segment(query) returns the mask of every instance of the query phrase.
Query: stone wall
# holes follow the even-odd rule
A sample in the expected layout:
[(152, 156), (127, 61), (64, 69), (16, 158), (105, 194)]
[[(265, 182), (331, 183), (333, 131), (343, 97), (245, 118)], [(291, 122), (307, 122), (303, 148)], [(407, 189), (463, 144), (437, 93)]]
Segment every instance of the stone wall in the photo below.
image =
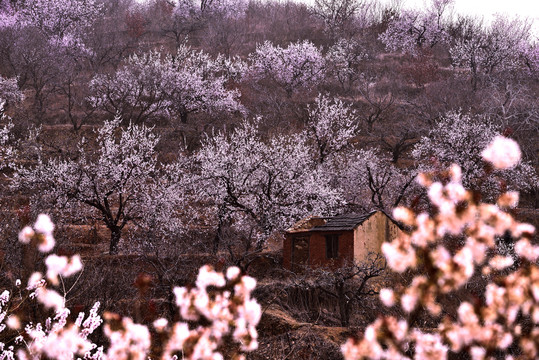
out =
[(382, 244), (395, 238), (400, 231), (401, 231), (396, 224), (391, 221), (385, 214), (379, 211), (373, 215), (362, 224), (355, 229), (354, 256), (355, 261), (362, 262), (367, 257), (369, 253), (380, 253)]

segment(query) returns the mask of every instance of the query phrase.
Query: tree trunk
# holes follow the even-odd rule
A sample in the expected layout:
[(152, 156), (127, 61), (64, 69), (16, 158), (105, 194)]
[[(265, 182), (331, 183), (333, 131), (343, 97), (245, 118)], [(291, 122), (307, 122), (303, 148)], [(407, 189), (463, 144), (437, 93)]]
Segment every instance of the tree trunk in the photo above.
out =
[(212, 254), (217, 254), (221, 240), (221, 222), (219, 222), (218, 228), (214, 237), (212, 245)]
[[(167, 297), (167, 308), (169, 316), (169, 319), (175, 319), (177, 315), (177, 309), (175, 300), (175, 296), (172, 290), (168, 290)], [(172, 289), (172, 286), (168, 288)]]
[(338, 298), (338, 302), (341, 324), (342, 327), (348, 327), (349, 325), (349, 306), (348, 302), (346, 298), (345, 289), (344, 283), (340, 282), (336, 284)]
[(180, 112), (180, 117), (181, 123), (185, 124), (187, 123), (188, 113), (187, 111), (184, 111)]
[(109, 250), (109, 254), (114, 255), (118, 254), (118, 244), (120, 240), (121, 236), (121, 229), (117, 228), (111, 229), (110, 245)]

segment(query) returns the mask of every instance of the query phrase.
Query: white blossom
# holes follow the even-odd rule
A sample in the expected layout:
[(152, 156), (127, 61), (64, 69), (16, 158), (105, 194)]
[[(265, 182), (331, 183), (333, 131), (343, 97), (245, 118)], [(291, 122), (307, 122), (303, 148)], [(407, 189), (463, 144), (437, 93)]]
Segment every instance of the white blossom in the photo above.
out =
[(54, 229), (54, 225), (51, 220), (49, 216), (45, 214), (39, 214), (35, 224), (34, 225), (34, 229), (40, 233), (46, 235), (51, 235)]
[(165, 55), (155, 51), (140, 55), (132, 55), (123, 66), (118, 69), (114, 75), (96, 75), (90, 84), (95, 94), (89, 99), (94, 105), (103, 109), (113, 115), (118, 113), (127, 119), (138, 124), (152, 117), (161, 116), (178, 116), (182, 122), (186, 122), (189, 114), (197, 112), (208, 112), (225, 111), (230, 112), (243, 111), (243, 107), (239, 102), (239, 91), (227, 89), (226, 85), (230, 76), (241, 76), (233, 73), (239, 60), (225, 59), (221, 56), (213, 60), (207, 53), (198, 52), (183, 44), (174, 55)]
[(289, 96), (299, 89), (310, 88), (318, 84), (324, 79), (325, 71), (325, 60), (320, 50), (313, 43), (306, 41), (289, 44), (286, 48), (274, 45), (268, 41), (258, 45), (254, 53), (250, 54), (250, 61), (249, 76), (256, 80), (269, 79), (284, 89)]
[[(110, 252), (117, 252), (123, 228), (131, 222), (141, 225), (151, 224), (157, 231), (168, 232), (180, 231), (181, 222), (173, 215), (179, 213), (174, 209), (183, 199), (182, 168), (174, 163), (167, 166), (158, 162), (155, 148), (159, 140), (149, 127), (130, 125), (126, 128), (120, 128), (121, 118), (115, 118), (96, 130), (97, 145), (90, 148), (84, 138), (79, 144), (77, 159), (72, 160), (54, 159), (47, 161), (40, 160), (36, 166), (29, 168), (19, 167), (12, 183), (13, 188), (25, 188), (40, 189), (39, 198), (34, 199), (43, 207), (47, 207), (52, 210), (60, 208), (64, 216), (74, 216), (94, 217), (104, 222), (110, 232)], [(52, 223), (41, 216), (36, 224), (46, 234), (40, 238), (40, 251), (50, 250), (54, 245), (52, 234)]]
[(388, 307), (392, 307), (395, 303), (395, 297), (393, 291), (390, 289), (381, 289), (380, 292), (380, 299), (383, 303), (384, 305)]
[(483, 152), (481, 154), (484, 159), (492, 163), (497, 169), (505, 169), (513, 167), (519, 163), (521, 157), (521, 153), (518, 144), (513, 140), (500, 136), (496, 136)]
[[(479, 116), (473, 116), (461, 113), (449, 112), (443, 116), (432, 130), (417, 143), (412, 152), (412, 156), (418, 161), (420, 170), (425, 171), (441, 171), (452, 164), (457, 164), (461, 167), (462, 186), (480, 191), (489, 199), (499, 196), (499, 178), (504, 179), (511, 190), (522, 190), (533, 188), (538, 180), (536, 172), (530, 163), (523, 161), (519, 162), (520, 152), (517, 145), (511, 140), (500, 137), (497, 127), (487, 118)], [(498, 163), (501, 167), (494, 165), (498, 170), (489, 173), (480, 159), (488, 160), (490, 154)], [(497, 147), (488, 146), (492, 142)], [(463, 188), (459, 188), (459, 192), (463, 194)], [(510, 166), (515, 166), (509, 171)]]

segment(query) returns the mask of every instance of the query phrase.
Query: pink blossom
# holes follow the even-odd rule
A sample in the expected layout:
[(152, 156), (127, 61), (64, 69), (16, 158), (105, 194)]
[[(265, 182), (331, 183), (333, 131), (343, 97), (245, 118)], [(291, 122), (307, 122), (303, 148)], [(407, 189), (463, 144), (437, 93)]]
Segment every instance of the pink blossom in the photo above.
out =
[(0, 309), (6, 305), (10, 298), (10, 293), (8, 290), (4, 290), (0, 295)]
[(398, 272), (403, 272), (410, 267), (416, 267), (417, 261), (414, 250), (411, 246), (407, 245), (402, 248), (397, 244), (384, 243), (382, 246), (382, 251), (388, 262), (388, 265), (394, 270)]
[(47, 308), (53, 308), (57, 311), (59, 311), (65, 307), (65, 301), (64, 297), (57, 293), (56, 291), (47, 289), (42, 287), (36, 290), (37, 296), (38, 301), (43, 304)]
[(170, 358), (174, 352), (183, 350), (183, 345), (185, 341), (191, 334), (187, 324), (185, 323), (175, 323), (172, 330), (169, 340), (164, 348), (164, 353), (163, 353), (166, 358)]
[(54, 248), (55, 244), (55, 240), (53, 236), (49, 234), (40, 237), (40, 241), (38, 246), (38, 250), (45, 253), (49, 252)]
[(417, 330), (415, 330), (412, 336), (416, 341), (416, 348), (415, 355), (414, 359), (447, 359), (448, 349), (447, 345), (443, 344), (441, 336), (438, 334), (433, 334), (423, 333)]
[(515, 245), (515, 252), (520, 256), (529, 260), (530, 261), (536, 261), (539, 257), (539, 246), (535, 246), (530, 243), (529, 240), (525, 239), (520, 239)]
[(503, 256), (496, 256), (489, 261), (489, 265), (493, 268), (497, 270), (501, 270), (511, 266), (513, 265), (514, 261), (511, 257)]
[(113, 330), (107, 323), (104, 327), (104, 334), (109, 338), (110, 346), (107, 352), (107, 358), (111, 360), (114, 359), (125, 359), (142, 360), (146, 359), (151, 343), (149, 331), (146, 326), (134, 323), (130, 318), (123, 318), (121, 322), (123, 328), (119, 330)]
[(153, 326), (158, 332), (162, 332), (165, 330), (168, 325), (168, 320), (164, 318), (159, 318), (153, 322)]
[(404, 310), (409, 313), (413, 311), (416, 306), (418, 298), (416, 294), (410, 292), (405, 294), (404, 294), (401, 299), (401, 304)]
[(28, 282), (27, 289), (30, 290), (36, 289), (38, 286), (42, 285), (43, 274), (42, 276), (42, 274), (38, 272), (35, 272), (29, 277)]
[(406, 225), (410, 226), (414, 225), (415, 221), (414, 213), (409, 209), (404, 207), (398, 207), (394, 209), (393, 210), (393, 215), (394, 219), (401, 222)]
[(25, 226), (19, 233), (19, 240), (21, 243), (28, 244), (32, 238), (35, 234), (33, 229), (29, 226)]
[(37, 219), (34, 225), (34, 229), (38, 232), (45, 235), (51, 235), (54, 229), (54, 225), (51, 220), (49, 216), (44, 214), (40, 214)]
[(520, 162), (521, 154), (518, 144), (514, 140), (506, 138), (501, 136), (494, 137), (494, 139), (482, 153), (483, 159), (490, 162), (497, 168), (501, 169), (505, 169), (513, 167)]
[(226, 278), (229, 280), (234, 280), (239, 276), (241, 272), (239, 268), (237, 267), (229, 267), (227, 270), (226, 274)]
[(394, 292), (390, 289), (381, 289), (380, 292), (380, 299), (383, 303), (384, 305), (388, 307), (392, 307), (395, 303), (395, 299)]
[(515, 191), (511, 191), (509, 192), (503, 193), (499, 198), (497, 202), (498, 206), (503, 207), (511, 208), (515, 208), (518, 204), (519, 200), (519, 193)]
[(201, 267), (197, 278), (197, 287), (200, 289), (204, 289), (210, 286), (215, 286), (220, 287), (224, 286), (226, 282), (225, 279), (221, 273), (215, 273), (211, 267), (206, 265)]
[(12, 316), (8, 316), (6, 323), (7, 326), (12, 329), (16, 330), (20, 329), (21, 325), (21, 323), (19, 319), (16, 315), (10, 315)]
[(470, 354), (472, 358), (472, 360), (482, 360), (485, 358), (486, 352), (485, 348), (477, 346), (473, 346), (470, 351)]
[(82, 269), (82, 264), (79, 255), (75, 255), (70, 259), (64, 256), (59, 256), (52, 254), (47, 257), (45, 261), (47, 268), (47, 279), (55, 285), (59, 284), (58, 283), (58, 275), (68, 277), (78, 272)]

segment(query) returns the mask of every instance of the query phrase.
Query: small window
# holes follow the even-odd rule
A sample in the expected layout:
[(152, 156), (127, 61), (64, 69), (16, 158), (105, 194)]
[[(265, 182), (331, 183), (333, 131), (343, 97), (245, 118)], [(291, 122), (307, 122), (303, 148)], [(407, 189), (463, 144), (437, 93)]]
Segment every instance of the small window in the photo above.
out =
[(338, 235), (326, 235), (326, 258), (329, 259), (334, 259), (338, 257)]

